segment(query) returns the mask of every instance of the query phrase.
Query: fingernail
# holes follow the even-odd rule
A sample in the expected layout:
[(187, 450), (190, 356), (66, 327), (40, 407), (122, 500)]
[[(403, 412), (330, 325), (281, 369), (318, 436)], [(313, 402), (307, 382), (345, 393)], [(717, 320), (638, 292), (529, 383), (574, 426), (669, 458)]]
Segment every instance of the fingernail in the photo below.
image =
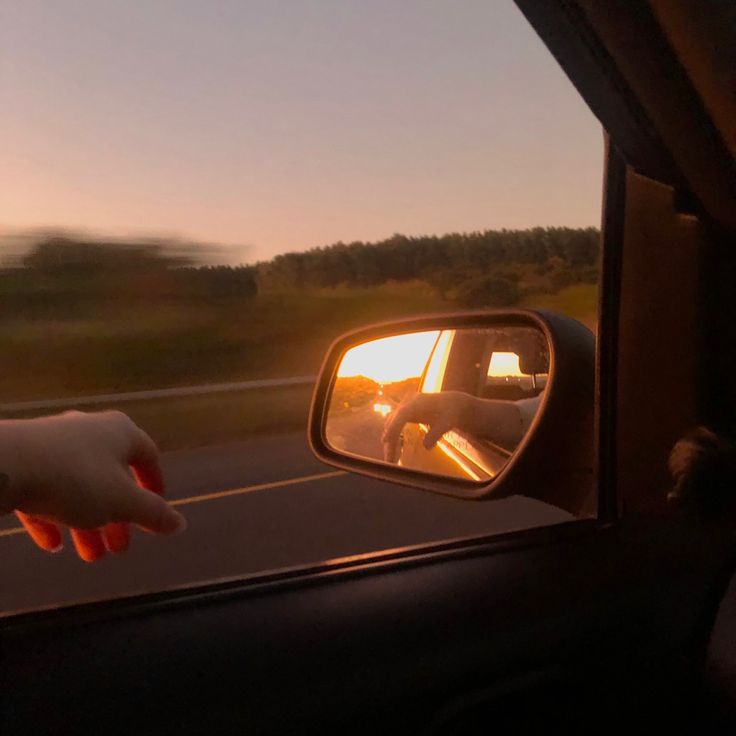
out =
[(48, 549), (49, 552), (54, 554), (59, 552), (63, 549), (64, 545), (61, 543), (54, 548)]
[(167, 512), (165, 520), (166, 531), (170, 534), (177, 534), (186, 530), (187, 526), (187, 522), (184, 516), (180, 513), (172, 508), (170, 508)]
[(105, 552), (104, 547), (102, 550), (98, 549), (77, 549), (78, 556), (86, 563), (92, 564), (100, 560), (105, 556)]

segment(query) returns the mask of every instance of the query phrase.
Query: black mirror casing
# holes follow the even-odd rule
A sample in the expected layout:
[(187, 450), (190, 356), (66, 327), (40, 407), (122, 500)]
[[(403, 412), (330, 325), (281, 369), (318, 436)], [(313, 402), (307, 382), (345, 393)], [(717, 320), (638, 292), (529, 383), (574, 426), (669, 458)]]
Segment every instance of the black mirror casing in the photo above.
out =
[[(587, 327), (568, 317), (549, 312), (529, 310), (496, 310), (443, 314), (377, 324), (343, 335), (335, 341), (327, 352), (312, 399), (308, 428), (308, 438), (313, 452), (321, 461), (345, 470), (425, 490), (466, 499), (499, 498), (517, 494), (533, 497), (579, 515), (593, 515), (595, 511), (595, 496), (593, 488), (595, 337)], [(543, 399), (526, 435), (499, 474), (489, 482), (480, 484), (460, 478), (442, 477), (338, 452), (327, 443), (325, 433), (330, 398), (340, 363), (349, 349), (365, 342), (399, 334), (432, 330), (433, 329), (536, 327), (547, 339), (549, 351), (549, 375)]]

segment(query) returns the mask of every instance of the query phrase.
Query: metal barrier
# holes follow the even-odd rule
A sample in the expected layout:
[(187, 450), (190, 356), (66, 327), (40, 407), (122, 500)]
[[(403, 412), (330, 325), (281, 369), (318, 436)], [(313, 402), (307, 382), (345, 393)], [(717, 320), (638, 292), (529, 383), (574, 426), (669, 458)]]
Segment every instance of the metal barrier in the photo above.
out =
[(315, 376), (294, 377), (265, 379), (195, 386), (147, 390), (131, 392), (53, 399), (43, 399), (0, 404), (0, 412), (4, 413), (89, 406), (104, 404), (114, 404), (151, 399), (171, 398), (221, 393), (255, 389), (305, 385), (313, 384), (316, 380)]

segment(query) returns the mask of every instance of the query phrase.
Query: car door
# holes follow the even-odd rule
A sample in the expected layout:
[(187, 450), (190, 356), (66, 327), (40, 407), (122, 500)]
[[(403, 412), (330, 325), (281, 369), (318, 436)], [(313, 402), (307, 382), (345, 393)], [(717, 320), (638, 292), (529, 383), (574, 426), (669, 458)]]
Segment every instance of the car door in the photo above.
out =
[[(4, 733), (192, 733), (403, 732), (468, 733), (541, 727), (590, 727), (591, 722), (627, 721), (644, 710), (661, 718), (686, 718), (695, 674), (732, 567), (732, 546), (726, 530), (669, 515), (664, 509), (667, 452), (678, 435), (713, 412), (692, 354), (703, 347), (713, 359), (721, 338), (706, 331), (699, 296), (714, 289), (718, 277), (707, 270), (708, 254), (724, 245), (733, 190), (712, 121), (691, 97), (694, 118), (690, 130), (699, 159), (694, 162), (672, 140), (668, 88), (645, 89), (635, 66), (653, 69), (697, 97), (681, 66), (667, 67), (676, 55), (648, 3), (519, 2), (520, 6), (609, 132), (603, 225), (604, 269), (597, 377), (597, 516), (540, 528), (426, 544), (213, 583), (196, 588), (10, 617), (2, 622), (0, 688)], [(719, 289), (712, 299), (722, 308), (726, 298)], [(538, 468), (538, 483), (545, 483), (545, 468)]]
[[(484, 399), (521, 400), (541, 400), (549, 367), (547, 346), (535, 330), (523, 332), (516, 329), (510, 334), (491, 337), (482, 331), (461, 333), (456, 330), (444, 330), (439, 334), (430, 354), (418, 386), (418, 394), (438, 393), (443, 390), (458, 391)], [(512, 442), (500, 443), (455, 430), (445, 433), (433, 448), (423, 446), (428, 427), (420, 425), (406, 425), (402, 433), (400, 465), (412, 469), (476, 480), (489, 480), (496, 477), (512, 456), (516, 447)]]

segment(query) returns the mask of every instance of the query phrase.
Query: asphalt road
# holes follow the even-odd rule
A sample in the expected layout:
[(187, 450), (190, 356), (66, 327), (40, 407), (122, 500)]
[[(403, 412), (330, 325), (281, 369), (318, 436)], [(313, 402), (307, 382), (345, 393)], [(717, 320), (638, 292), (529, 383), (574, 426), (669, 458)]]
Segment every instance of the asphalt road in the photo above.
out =
[(175, 499), (190, 527), (178, 537), (161, 538), (136, 531), (130, 550), (122, 556), (109, 556), (92, 565), (79, 561), (69, 543), (55, 556), (39, 551), (19, 528), (14, 515), (0, 518), (0, 614), (160, 590), (380, 550), (464, 536), (508, 531), (570, 520), (569, 514), (526, 497), (518, 497), (483, 503), (458, 500), (336, 471), (313, 459), (302, 433), (263, 437), (231, 444), (165, 453), (163, 461), (169, 499)]

